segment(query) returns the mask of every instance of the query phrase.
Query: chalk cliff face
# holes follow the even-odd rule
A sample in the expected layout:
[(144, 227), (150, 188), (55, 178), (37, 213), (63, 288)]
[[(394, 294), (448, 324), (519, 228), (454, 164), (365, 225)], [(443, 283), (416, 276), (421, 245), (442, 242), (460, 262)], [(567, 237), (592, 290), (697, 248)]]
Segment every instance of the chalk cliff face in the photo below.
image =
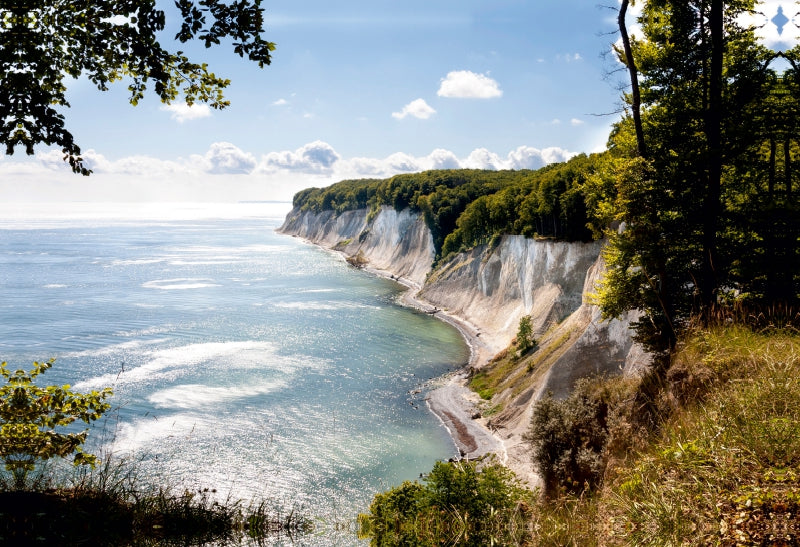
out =
[(524, 470), (530, 461), (527, 444), (520, 441), (529, 424), (533, 402), (548, 391), (559, 397), (565, 397), (579, 378), (599, 373), (634, 374), (649, 365), (649, 357), (632, 340), (629, 324), (637, 317), (633, 313), (618, 320), (601, 321), (600, 312), (588, 299), (602, 273), (601, 242), (577, 243), (532, 240), (521, 236), (504, 236), (495, 248), (480, 247), (460, 254), (431, 271), (435, 252), (431, 235), (422, 218), (407, 210), (399, 212), (385, 206), (370, 220), (366, 210), (343, 213), (337, 216), (329, 212), (317, 214), (293, 210), (279, 231), (299, 236), (324, 247), (339, 250), (350, 256), (361, 255), (372, 267), (408, 281), (420, 289), (418, 296), (432, 306), (466, 321), (479, 341), (492, 355), (508, 347), (518, 330), (520, 318), (530, 314), (538, 349), (509, 372), (492, 401), (504, 408), (489, 424), (506, 439), (507, 454), (513, 467)]
[(331, 210), (318, 214), (292, 210), (278, 231), (301, 237), (326, 248), (338, 250), (349, 256), (356, 256), (360, 253), (372, 267), (406, 279), (416, 286), (421, 287), (433, 263), (435, 252), (432, 236), (422, 219), (408, 210), (398, 212), (385, 206), (369, 223), (367, 210), (348, 211), (336, 216)]

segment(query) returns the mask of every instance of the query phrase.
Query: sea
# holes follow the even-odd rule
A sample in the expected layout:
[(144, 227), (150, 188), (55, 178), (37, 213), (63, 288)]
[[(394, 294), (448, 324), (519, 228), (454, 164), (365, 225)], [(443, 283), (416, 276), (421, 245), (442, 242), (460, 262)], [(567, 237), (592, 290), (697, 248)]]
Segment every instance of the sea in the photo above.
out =
[(424, 397), (432, 381), (464, 365), (470, 350), (453, 326), (399, 304), (401, 286), (352, 267), (336, 254), (276, 231), (292, 206), (288, 203), (261, 202), (228, 204), (0, 204), (0, 358), (13, 370), (30, 368), (32, 362), (55, 358), (54, 366), (38, 379), (39, 385), (68, 384), (78, 392), (113, 387), (112, 409), (89, 429), (88, 450), (128, 461), (145, 480), (178, 490), (208, 489), (227, 499), (259, 502), (306, 515), (315, 522), (315, 532), (294, 545), (365, 545), (355, 534), (355, 515), (366, 511), (375, 493), (420, 477), (437, 461), (454, 456), (456, 449), (443, 424), (427, 408)]

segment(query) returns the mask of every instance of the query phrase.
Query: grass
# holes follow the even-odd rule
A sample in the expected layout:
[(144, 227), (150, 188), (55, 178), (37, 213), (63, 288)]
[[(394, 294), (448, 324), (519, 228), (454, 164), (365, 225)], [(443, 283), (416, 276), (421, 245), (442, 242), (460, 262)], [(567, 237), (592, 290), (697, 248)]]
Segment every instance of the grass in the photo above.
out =
[[(666, 369), (640, 379), (596, 379), (588, 386), (609, 401), (608, 440), (602, 455), (606, 463), (602, 482), (595, 488), (567, 495), (566, 488), (517, 512), (491, 513), (477, 528), (493, 532), (480, 538), (498, 545), (577, 546), (697, 546), (798, 545), (800, 533), (800, 433), (800, 335), (789, 326), (776, 329), (763, 322), (738, 323), (722, 322), (721, 326), (696, 330), (685, 338)], [(445, 512), (397, 521), (401, 533), (404, 526), (414, 526), (420, 540), (413, 545), (477, 545), (457, 513)], [(493, 369), (472, 379), (473, 386), (492, 391), (498, 384), (495, 380), (514, 360), (508, 355), (498, 357)], [(398, 545), (403, 543), (376, 543), (372, 545)]]
[(267, 538), (299, 536), (311, 532), (311, 521), (295, 512), (284, 514), (263, 502), (246, 503), (232, 499), (220, 500), (214, 490), (183, 490), (144, 486), (133, 465), (106, 458), (97, 469), (80, 468), (56, 482), (52, 470), (45, 470), (34, 477), (25, 490), (14, 490), (8, 483), (0, 484), (0, 544), (27, 545), (31, 544), (76, 545), (82, 544), (123, 546), (168, 545), (261, 545)]
[[(590, 496), (564, 496), (537, 507), (536, 545), (622, 545), (629, 546), (736, 545), (797, 545), (796, 533), (800, 525), (800, 411), (800, 338), (790, 330), (759, 332), (740, 324), (697, 331), (687, 338), (664, 376), (658, 390), (647, 389), (649, 412), (657, 415), (658, 428), (647, 430), (636, 426), (636, 412), (643, 405), (642, 397), (627, 400), (634, 405), (622, 414), (629, 423), (621, 431), (638, 439), (634, 442), (617, 434), (607, 448), (608, 463), (604, 485)], [(615, 442), (626, 445), (613, 456)], [(630, 451), (630, 445), (638, 445), (639, 451)]]

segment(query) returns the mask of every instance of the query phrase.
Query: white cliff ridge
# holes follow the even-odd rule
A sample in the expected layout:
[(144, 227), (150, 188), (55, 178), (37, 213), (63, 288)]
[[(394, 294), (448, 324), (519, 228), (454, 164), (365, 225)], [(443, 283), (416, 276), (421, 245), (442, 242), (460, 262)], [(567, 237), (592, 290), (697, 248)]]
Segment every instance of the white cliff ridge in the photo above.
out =
[(372, 269), (413, 288), (406, 300), (457, 325), (473, 349), (472, 369), (484, 366), (491, 357), (508, 347), (517, 332), (520, 318), (529, 314), (539, 346), (536, 369), (514, 369), (491, 401), (505, 409), (489, 420), (479, 418), (474, 406), (480, 398), (465, 387), (468, 371), (430, 395), (430, 406), (449, 428), (462, 453), (473, 458), (489, 451), (497, 453), (525, 481), (536, 483), (529, 448), (521, 436), (528, 430), (533, 403), (548, 391), (559, 397), (566, 396), (578, 378), (600, 373), (633, 375), (649, 364), (649, 358), (632, 340), (629, 325), (635, 316), (601, 322), (599, 310), (586, 299), (603, 270), (600, 242), (576, 243), (531, 240), (521, 236), (504, 236), (494, 248), (483, 246), (457, 255), (432, 271), (435, 252), (432, 236), (421, 216), (383, 206), (371, 219), (365, 209), (338, 214), (291, 210), (279, 232), (303, 238), (322, 247), (338, 250), (350, 257), (357, 257)]

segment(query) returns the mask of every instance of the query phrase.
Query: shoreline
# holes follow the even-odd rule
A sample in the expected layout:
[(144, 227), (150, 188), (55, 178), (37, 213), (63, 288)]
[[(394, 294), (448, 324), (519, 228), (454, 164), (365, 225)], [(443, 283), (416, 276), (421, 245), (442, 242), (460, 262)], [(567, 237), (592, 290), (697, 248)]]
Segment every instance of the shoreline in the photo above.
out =
[[(455, 451), (454, 459), (479, 459), (494, 453), (502, 465), (508, 464), (508, 455), (504, 440), (489, 429), (477, 406), (481, 398), (467, 386), (470, 368), (485, 365), (499, 350), (494, 350), (480, 339), (480, 330), (464, 319), (440, 309), (418, 296), (421, 286), (414, 282), (389, 271), (372, 267), (367, 264), (360, 269), (372, 275), (392, 281), (405, 288), (398, 300), (402, 305), (436, 317), (457, 329), (470, 350), (470, 356), (467, 364), (455, 371), (429, 381), (430, 389), (425, 398), (426, 406), (440, 421), (453, 442)], [(275, 230), (279, 233), (293, 237), (347, 259), (348, 255), (344, 252), (323, 246), (301, 236)]]
[(419, 297), (420, 286), (410, 280), (395, 275), (388, 271), (365, 266), (364, 271), (395, 282), (405, 288), (399, 299), (402, 305), (423, 312), (449, 324), (458, 330), (470, 350), (470, 356), (467, 364), (455, 371), (437, 379), (425, 398), (428, 409), (437, 417), (448, 432), (457, 450), (456, 459), (474, 460), (494, 454), (504, 466), (508, 458), (505, 442), (487, 427), (479, 409), (480, 397), (468, 387), (469, 374), (470, 368), (483, 366), (497, 353), (487, 346), (480, 338), (480, 331), (464, 319), (438, 308)]

